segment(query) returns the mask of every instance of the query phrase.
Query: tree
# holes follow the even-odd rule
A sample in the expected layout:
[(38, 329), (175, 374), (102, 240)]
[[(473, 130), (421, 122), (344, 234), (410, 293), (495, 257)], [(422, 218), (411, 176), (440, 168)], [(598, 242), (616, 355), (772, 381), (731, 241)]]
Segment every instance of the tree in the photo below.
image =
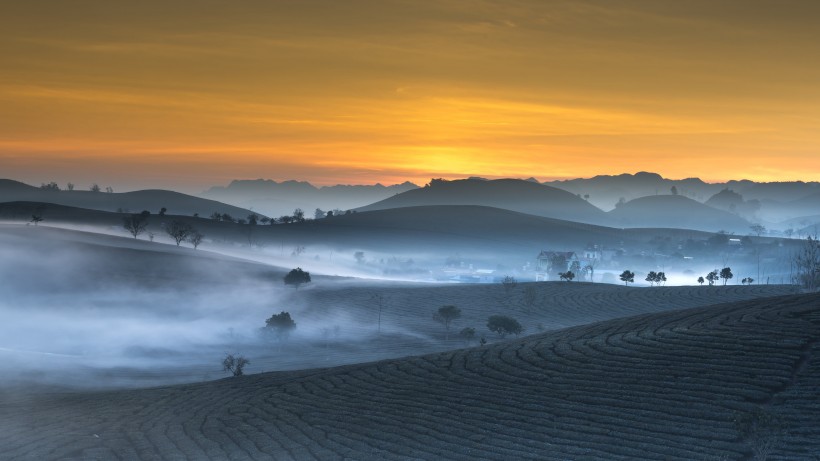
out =
[(60, 189), (57, 183), (52, 181), (53, 182), (47, 183), (49, 184), (41, 183), (40, 189), (44, 190), (57, 192), (61, 190)]
[(249, 225), (257, 225), (258, 221), (259, 218), (257, 214), (253, 213), (249, 215), (248, 216), (247, 221)]
[(123, 228), (129, 232), (135, 239), (141, 234), (146, 231), (147, 225), (147, 221), (144, 215), (140, 214), (133, 214), (123, 218)]
[(446, 305), (439, 308), (438, 311), (433, 313), (433, 319), (445, 326), (445, 340), (449, 340), (449, 330), (451, 322), (461, 317), (461, 309), (453, 305)]
[(227, 371), (231, 372), (234, 377), (242, 376), (244, 374), (243, 370), (246, 365), (251, 362), (243, 356), (235, 356), (231, 354), (227, 354), (223, 360), (223, 371)]
[(222, 220), (222, 216), (219, 212), (215, 212), (210, 215), (210, 219), (217, 221), (221, 221)]
[(667, 280), (665, 273), (666, 272), (658, 272), (656, 275), (656, 283), (661, 283), (665, 284), (665, 283)]
[(113, 188), (109, 186), (105, 188), (106, 193), (113, 193)]
[(198, 231), (195, 230), (191, 232), (191, 233), (187, 238), (187, 242), (191, 243), (195, 250), (201, 244), (205, 236)]
[(575, 274), (571, 271), (566, 271), (568, 272), (559, 272), (558, 274), (560, 279), (563, 280), (570, 282), (575, 278)]
[(299, 290), (298, 289), (301, 284), (311, 282), (311, 278), (309, 272), (304, 271), (298, 267), (296, 269), (292, 269), (284, 278), (284, 285), (293, 285), (295, 289)]
[(362, 251), (358, 251), (354, 253), (354, 259), (355, 257), (357, 263), (360, 264), (364, 263), (365, 253)]
[(809, 291), (814, 291), (820, 288), (820, 242), (816, 236), (809, 235), (804, 242), (799, 252), (794, 258), (794, 262), (796, 270), (794, 281), (799, 284), (805, 289)]
[(277, 339), (282, 340), (287, 339), (292, 331), (296, 328), (296, 324), (288, 312), (283, 311), (279, 314), (275, 314), (266, 320), (266, 329), (275, 333)]
[(650, 271), (647, 275), (645, 279), (645, 280), (649, 282), (651, 286), (655, 284), (658, 280), (658, 274), (654, 271)]
[(167, 212), (167, 208), (163, 207), (162, 207), (159, 212), (159, 216), (165, 216), (166, 212)]
[(165, 229), (166, 233), (170, 236), (175, 240), (177, 246), (179, 246), (181, 242), (185, 240), (195, 231), (193, 227), (189, 224), (184, 222), (173, 220)]
[(37, 214), (33, 214), (30, 222), (33, 222), (36, 227), (40, 221), (41, 222), (44, 220), (42, 216)]
[(69, 182), (68, 182), (66, 187), (68, 191), (73, 191), (75, 186), (73, 183)]
[(718, 279), (719, 279), (718, 273), (715, 269), (715, 271), (712, 271), (707, 274), (706, 279), (709, 283), (709, 286), (713, 286)]
[(517, 285), (517, 280), (512, 276), (506, 275), (502, 280), (502, 285), (507, 295), (509, 295), (512, 291)]
[(383, 309), (387, 303), (387, 298), (382, 295), (383, 294), (377, 293), (371, 293), (371, 300), (375, 302), (377, 306), (378, 310), (377, 325), (377, 332), (380, 336), (381, 318)]
[(704, 277), (700, 276), (699, 278), (698, 276), (697, 282), (702, 286), (705, 280), (704, 281)]
[(459, 332), (459, 336), (461, 336), (465, 341), (468, 345), (469, 345), (474, 338), (475, 338), (476, 332), (474, 328), (470, 327), (465, 327)]
[(750, 229), (759, 237), (764, 233), (766, 232), (766, 228), (763, 225), (759, 224), (754, 224), (750, 226)]
[(733, 275), (730, 267), (725, 267), (720, 271), (719, 276), (723, 280), (724, 287), (727, 283), (729, 279), (733, 278)]
[(325, 218), (326, 214), (324, 211), (319, 208), (316, 208), (314, 212), (314, 219), (320, 219)]
[(628, 286), (628, 283), (634, 283), (634, 281), (635, 273), (628, 270), (624, 270), (620, 276), (620, 280), (625, 282), (625, 285)]
[(296, 208), (293, 213), (292, 217), (294, 222), (300, 223), (305, 221), (304, 214), (303, 210), (300, 208)]
[(99, 185), (95, 183), (90, 186), (90, 191), (93, 192), (97, 193), (101, 190)]
[(678, 195), (678, 191), (677, 187), (673, 185), (670, 190), (672, 195)]
[(508, 334), (512, 334), (519, 335), (523, 330), (523, 328), (518, 321), (510, 317), (501, 315), (493, 315), (488, 318), (487, 327), (489, 330), (498, 334), (503, 338)]

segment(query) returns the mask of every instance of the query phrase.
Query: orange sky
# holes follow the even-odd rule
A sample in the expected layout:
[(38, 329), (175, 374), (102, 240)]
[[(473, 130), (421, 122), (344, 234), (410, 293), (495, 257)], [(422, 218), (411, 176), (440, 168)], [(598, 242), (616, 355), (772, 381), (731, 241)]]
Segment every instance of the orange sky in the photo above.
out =
[(0, 175), (37, 184), (48, 181), (110, 184), (120, 188), (159, 187), (194, 190), (242, 178), (301, 179), (317, 184), (426, 182), (432, 177), (535, 177), (543, 180), (651, 170), (672, 178), (698, 176), (704, 179), (820, 180), (820, 1), (802, 1), (574, 1), (521, 0), (507, 1), (404, 0), (184, 1), (38, 0), (0, 3)]

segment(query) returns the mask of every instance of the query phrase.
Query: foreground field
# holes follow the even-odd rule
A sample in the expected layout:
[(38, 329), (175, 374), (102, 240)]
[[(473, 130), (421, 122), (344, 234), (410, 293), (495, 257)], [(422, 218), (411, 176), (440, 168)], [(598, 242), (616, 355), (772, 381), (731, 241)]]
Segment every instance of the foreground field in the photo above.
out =
[(472, 349), (330, 369), (270, 373), (192, 385), (132, 391), (40, 394), (5, 392), (0, 404), (0, 445), (4, 459), (512, 459), (599, 460), (628, 459), (691, 460), (743, 460), (766, 454), (769, 459), (815, 459), (820, 450), (820, 400), (816, 399), (820, 381), (820, 295), (794, 295), (618, 319), (546, 333)]

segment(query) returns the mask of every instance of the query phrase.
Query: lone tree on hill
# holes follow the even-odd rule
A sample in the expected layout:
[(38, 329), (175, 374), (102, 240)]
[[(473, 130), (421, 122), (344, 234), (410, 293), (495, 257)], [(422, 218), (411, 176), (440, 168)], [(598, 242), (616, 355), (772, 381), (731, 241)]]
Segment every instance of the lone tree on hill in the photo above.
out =
[(195, 230), (190, 224), (183, 222), (174, 220), (165, 229), (166, 233), (170, 236), (175, 240), (177, 246), (179, 246), (181, 242), (187, 239)]
[(715, 270), (707, 274), (706, 279), (709, 283), (709, 286), (713, 286), (718, 279), (719, 279), (718, 272)]
[(517, 285), (518, 284), (516, 279), (512, 276), (506, 275), (502, 280), (502, 285), (507, 295), (509, 295), (512, 291)]
[(698, 276), (697, 282), (702, 286), (705, 281), (704, 277), (700, 276), (699, 278)]
[(227, 371), (231, 372), (234, 377), (242, 376), (244, 374), (243, 370), (246, 365), (251, 362), (243, 356), (235, 356), (231, 354), (227, 354), (222, 363), (223, 365), (223, 371)]
[(625, 286), (628, 286), (628, 283), (634, 283), (634, 281), (635, 273), (628, 270), (624, 270), (620, 276), (620, 280), (625, 282)]
[(433, 319), (442, 324), (445, 328), (445, 340), (449, 340), (449, 330), (451, 322), (461, 317), (461, 309), (453, 305), (446, 305), (439, 308), (438, 311), (433, 313)]
[(475, 338), (476, 332), (474, 328), (470, 327), (464, 327), (459, 333), (459, 334), (465, 341), (468, 345), (469, 345), (474, 338)]
[(296, 328), (296, 324), (288, 312), (283, 311), (279, 314), (275, 314), (266, 320), (266, 329), (275, 333), (277, 339), (282, 340), (287, 339), (291, 332)]
[(187, 238), (187, 241), (192, 244), (195, 250), (202, 242), (205, 236), (198, 231), (194, 230)]
[(133, 214), (123, 218), (123, 228), (129, 232), (135, 239), (141, 234), (145, 232), (148, 224), (146, 219), (144, 215), (140, 214)]
[(724, 287), (727, 283), (729, 279), (733, 278), (733, 275), (730, 267), (724, 267), (720, 272), (719, 276), (723, 281), (723, 282)]
[(566, 271), (568, 272), (559, 272), (558, 274), (560, 279), (563, 280), (570, 282), (575, 278), (575, 274), (571, 271)]
[(517, 337), (523, 330), (523, 328), (518, 321), (510, 317), (501, 315), (493, 315), (488, 318), (487, 327), (489, 330), (498, 334), (503, 338), (508, 334), (515, 334)]
[(309, 272), (304, 271), (300, 268), (297, 267), (296, 269), (292, 269), (284, 278), (284, 285), (293, 285), (295, 289), (299, 290), (298, 289), (301, 284), (311, 282), (311, 278)]
[(30, 222), (33, 222), (36, 227), (40, 221), (41, 223), (43, 220), (42, 216), (37, 214), (33, 214)]

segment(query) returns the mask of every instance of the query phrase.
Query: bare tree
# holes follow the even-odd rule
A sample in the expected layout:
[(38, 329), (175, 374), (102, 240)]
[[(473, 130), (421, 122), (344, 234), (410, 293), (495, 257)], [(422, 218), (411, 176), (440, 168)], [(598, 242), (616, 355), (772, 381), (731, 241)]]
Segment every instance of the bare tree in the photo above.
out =
[(135, 239), (141, 234), (146, 231), (147, 225), (147, 221), (144, 215), (140, 214), (133, 214), (127, 217), (123, 217), (123, 228), (129, 232)]
[(243, 356), (235, 356), (231, 354), (226, 354), (226, 355), (222, 362), (223, 366), (223, 371), (231, 372), (234, 377), (242, 376), (244, 373), (244, 367), (251, 362)]
[(172, 223), (165, 228), (166, 233), (170, 236), (175, 240), (177, 246), (179, 246), (181, 242), (187, 239), (195, 230), (190, 224), (176, 220), (171, 222)]
[(202, 235), (199, 231), (194, 230), (187, 238), (187, 241), (192, 244), (195, 250), (202, 242), (204, 237), (203, 233)]
[(33, 222), (36, 227), (40, 221), (41, 222), (43, 221), (43, 217), (42, 216), (37, 214), (33, 214), (30, 222)]

